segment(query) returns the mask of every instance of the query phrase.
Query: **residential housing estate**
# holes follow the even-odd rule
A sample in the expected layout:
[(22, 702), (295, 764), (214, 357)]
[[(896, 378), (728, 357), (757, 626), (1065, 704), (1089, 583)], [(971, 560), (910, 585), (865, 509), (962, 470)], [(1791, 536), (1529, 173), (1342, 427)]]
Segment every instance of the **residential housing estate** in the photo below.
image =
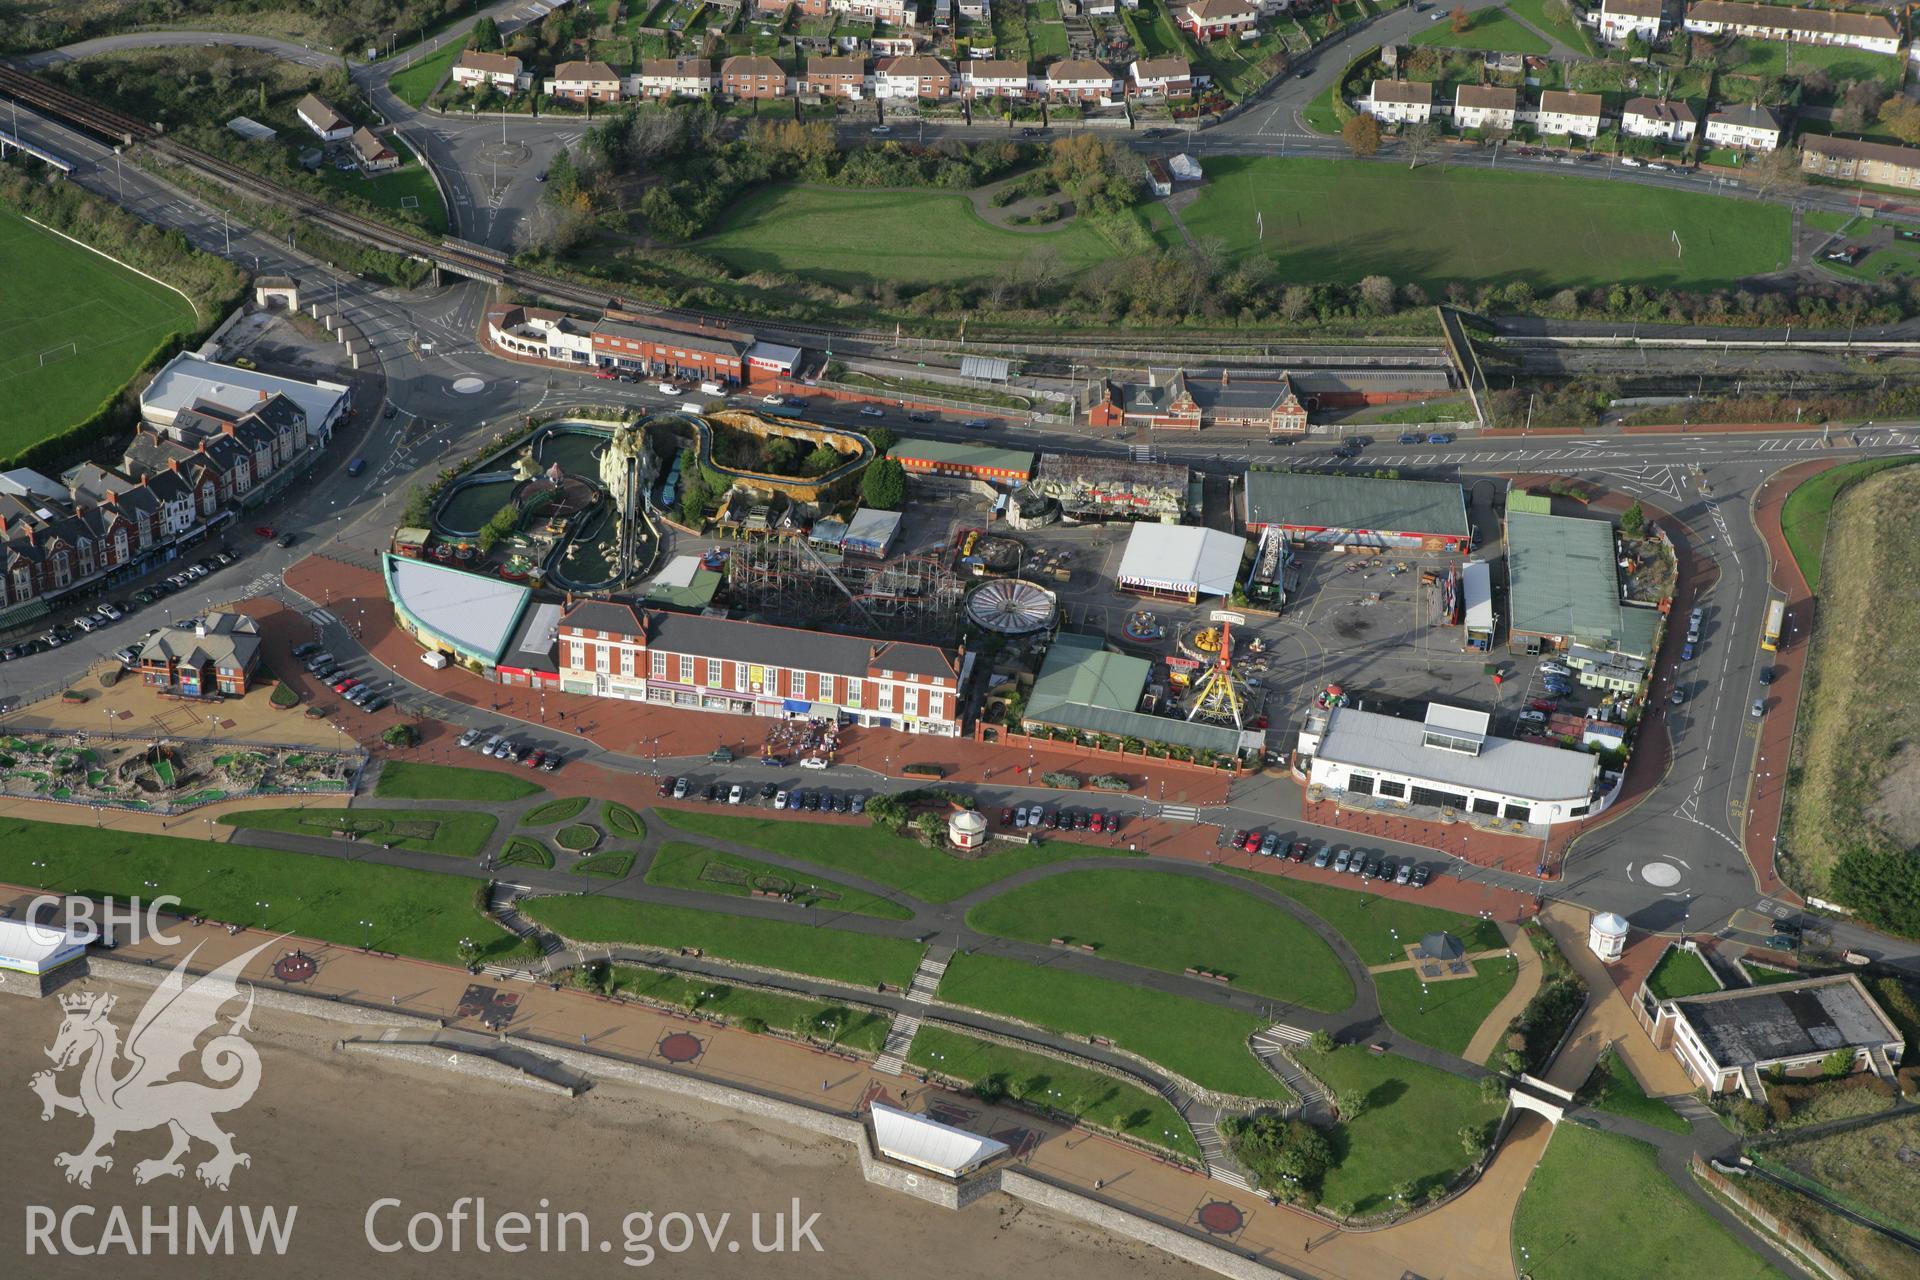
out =
[(1895, 54), (1900, 46), (1900, 29), (1888, 14), (1846, 12), (1763, 3), (1748, 3), (1731, 0), (1699, 0), (1687, 8), (1683, 26), (1687, 32), (1709, 35), (1728, 33), (1747, 38), (1851, 47), (1878, 53)]
[(1520, 102), (1519, 89), (1494, 86), (1476, 85), (1462, 85), (1457, 88), (1452, 122), (1459, 130), (1493, 128), (1511, 131), (1516, 126)]
[(1899, 187), (1920, 187), (1920, 148), (1815, 135), (1808, 135), (1802, 141), (1802, 170), (1828, 178)]
[(452, 68), (451, 77), (454, 84), (467, 89), (485, 86), (510, 95), (531, 85), (531, 76), (524, 71), (521, 60), (516, 56), (464, 50)]

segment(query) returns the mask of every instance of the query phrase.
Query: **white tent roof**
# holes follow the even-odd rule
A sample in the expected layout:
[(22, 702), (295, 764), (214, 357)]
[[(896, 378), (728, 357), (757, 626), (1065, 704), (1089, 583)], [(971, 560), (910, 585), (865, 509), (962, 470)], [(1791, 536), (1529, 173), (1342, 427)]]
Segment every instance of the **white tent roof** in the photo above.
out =
[(699, 555), (686, 554), (676, 556), (655, 576), (652, 586), (684, 589), (692, 585), (695, 575), (702, 568), (702, 559)]
[(0, 918), (0, 969), (31, 973), (44, 973), (83, 953), (90, 934), (82, 930), (55, 924), (35, 924), (22, 920)]
[(1470, 630), (1489, 631), (1494, 627), (1490, 566), (1484, 561), (1470, 561), (1463, 566), (1462, 581), (1465, 626)]
[(883, 1155), (951, 1177), (958, 1177), (1006, 1152), (1009, 1147), (998, 1141), (876, 1102), (871, 1105), (876, 1144)]
[(392, 601), (439, 638), (471, 654), (496, 662), (508, 643), (531, 592), (525, 586), (424, 561), (387, 556), (389, 590)]
[(1118, 572), (1120, 583), (1172, 590), (1197, 590), (1200, 594), (1222, 596), (1232, 593), (1247, 543), (1245, 538), (1200, 527), (1137, 523), (1132, 528)]

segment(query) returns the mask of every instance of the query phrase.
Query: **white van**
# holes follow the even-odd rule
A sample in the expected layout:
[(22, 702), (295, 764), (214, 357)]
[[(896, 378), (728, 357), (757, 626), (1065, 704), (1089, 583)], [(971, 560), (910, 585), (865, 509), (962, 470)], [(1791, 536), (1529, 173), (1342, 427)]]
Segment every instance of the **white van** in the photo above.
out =
[(423, 664), (433, 669), (439, 670), (447, 668), (449, 664), (448, 656), (444, 653), (435, 651), (421, 653), (421, 660)]
[(700, 390), (705, 394), (712, 396), (721, 396), (725, 394), (725, 388), (722, 384), (712, 381), (705, 381), (700, 384)]
[(704, 412), (705, 406), (703, 402), (693, 401), (685, 401), (679, 406), (681, 411), (686, 413), (699, 414)]
[(663, 394), (670, 395), (678, 393), (680, 389), (677, 385), (671, 382), (662, 381), (656, 384), (656, 389)]

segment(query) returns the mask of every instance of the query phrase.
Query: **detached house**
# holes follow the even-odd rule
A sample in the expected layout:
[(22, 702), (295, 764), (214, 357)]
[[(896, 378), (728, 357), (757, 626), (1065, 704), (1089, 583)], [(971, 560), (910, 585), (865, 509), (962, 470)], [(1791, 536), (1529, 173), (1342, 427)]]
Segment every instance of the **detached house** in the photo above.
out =
[(354, 132), (349, 143), (362, 172), (369, 174), (388, 171), (399, 167), (401, 159), (398, 153), (368, 128), (362, 127)]
[(805, 69), (805, 85), (807, 93), (823, 97), (859, 100), (865, 98), (866, 82), (865, 61), (859, 57), (810, 58)]
[(1519, 93), (1518, 89), (1481, 85), (1462, 85), (1457, 89), (1453, 115), (1454, 126), (1459, 130), (1492, 128), (1510, 131), (1516, 126), (1519, 108)]
[(1116, 83), (1112, 72), (1104, 64), (1088, 59), (1066, 59), (1049, 65), (1045, 74), (1047, 97), (1053, 101), (1074, 101), (1086, 103), (1110, 102), (1115, 95)]
[(606, 63), (594, 61), (571, 61), (559, 64), (545, 82), (545, 90), (548, 97), (575, 104), (619, 102), (622, 95), (622, 78)]
[(1664, 21), (1664, 0), (1603, 0), (1597, 25), (1601, 37), (1609, 43), (1623, 44), (1635, 33), (1650, 42), (1659, 37)]
[(908, 56), (883, 60), (877, 64), (874, 80), (876, 98), (889, 100), (916, 99), (945, 99), (952, 95), (952, 70), (939, 58), (928, 56)]
[(453, 84), (470, 89), (482, 86), (488, 86), (503, 94), (511, 95), (530, 86), (531, 76), (524, 71), (521, 60), (516, 56), (467, 50), (463, 52), (455, 63), (451, 73)]
[(703, 58), (643, 59), (638, 75), (630, 78), (631, 96), (649, 99), (676, 97), (709, 97), (713, 90), (713, 68), (710, 60)]
[(1783, 131), (1779, 114), (1771, 108), (1757, 103), (1749, 103), (1713, 112), (1708, 117), (1704, 136), (1708, 145), (1755, 151), (1771, 151), (1777, 149)]
[(1375, 79), (1371, 91), (1371, 114), (1381, 121), (1408, 124), (1424, 124), (1432, 120), (1432, 83), (1401, 80), (1387, 80)]
[(1177, 24), (1201, 40), (1240, 35), (1255, 30), (1258, 13), (1256, 6), (1246, 0), (1191, 0), (1178, 13)]
[(751, 55), (728, 57), (721, 65), (720, 86), (722, 94), (737, 99), (764, 99), (785, 97), (787, 89), (787, 74), (780, 64), (770, 57)]
[(143, 683), (186, 697), (243, 696), (261, 661), (261, 641), (254, 619), (243, 614), (214, 611), (191, 627), (164, 627), (146, 641), (139, 652), (138, 667)]
[(1557, 91), (1547, 91), (1542, 94), (1538, 117), (1538, 131), (1543, 135), (1562, 135), (1595, 138), (1601, 132), (1602, 98), (1598, 94)]
[(315, 135), (325, 142), (342, 141), (352, 135), (353, 125), (332, 107), (311, 93), (302, 98), (296, 107), (296, 113)]
[(999, 97), (1019, 101), (1029, 97), (1029, 69), (1025, 62), (1008, 59), (977, 59), (961, 64), (961, 92), (964, 97), (978, 99)]
[(1622, 131), (1630, 136), (1657, 139), (1664, 142), (1683, 144), (1692, 141), (1698, 129), (1698, 117), (1693, 108), (1685, 102), (1637, 97), (1625, 102), (1622, 112)]
[(1181, 98), (1193, 96), (1193, 80), (1191, 67), (1187, 59), (1176, 57), (1163, 57), (1136, 61), (1130, 64), (1128, 72), (1128, 92), (1140, 98)]

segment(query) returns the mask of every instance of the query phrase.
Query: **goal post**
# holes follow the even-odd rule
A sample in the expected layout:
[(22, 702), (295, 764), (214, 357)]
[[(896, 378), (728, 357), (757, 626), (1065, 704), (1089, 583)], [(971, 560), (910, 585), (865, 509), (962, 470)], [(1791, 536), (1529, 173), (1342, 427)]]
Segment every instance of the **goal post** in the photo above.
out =
[(38, 354), (38, 365), (43, 367), (69, 357), (77, 355), (77, 342), (71, 340), (43, 351)]

